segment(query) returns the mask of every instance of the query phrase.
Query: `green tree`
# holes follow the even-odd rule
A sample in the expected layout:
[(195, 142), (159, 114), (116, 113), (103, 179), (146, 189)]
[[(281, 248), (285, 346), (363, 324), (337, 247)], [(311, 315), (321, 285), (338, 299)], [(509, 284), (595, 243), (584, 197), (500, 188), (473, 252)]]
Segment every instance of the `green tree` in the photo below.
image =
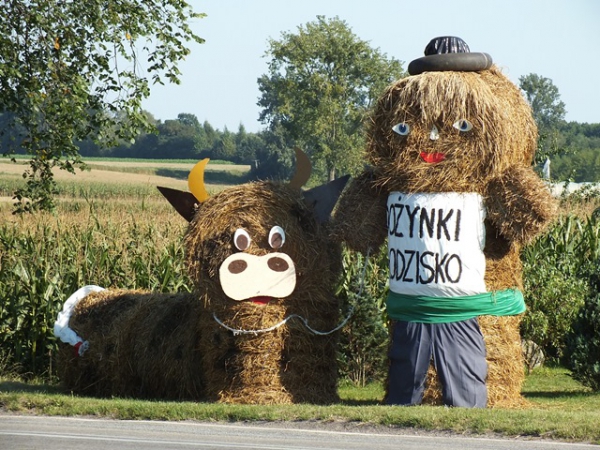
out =
[(354, 172), (362, 166), (361, 155), (364, 145), (363, 120), (368, 109), (386, 85), (404, 75), (401, 63), (393, 58), (389, 59), (377, 49), (370, 48), (369, 43), (358, 38), (351, 30), (346, 22), (338, 18), (328, 19), (319, 15), (316, 20), (298, 28), (296, 33), (283, 32), (280, 40), (270, 40), (266, 56), (271, 58), (268, 67), (268, 74), (261, 76), (258, 81), (261, 97), (258, 103), (263, 109), (260, 115), (261, 122), (268, 124), (271, 130), (281, 126), (288, 138), (309, 154), (315, 168), (331, 179), (335, 178), (337, 172)]
[(212, 149), (216, 142), (219, 137), (219, 133), (208, 121), (204, 121), (201, 132), (202, 140), (200, 146), (202, 151), (201, 156), (203, 158), (208, 157), (212, 157)]
[(179, 113), (176, 119), (184, 125), (191, 128), (192, 129), (197, 132), (201, 127), (201, 126), (197, 118), (194, 114), (188, 113)]
[(56, 167), (72, 172), (78, 167), (84, 167), (75, 142), (92, 138), (107, 146), (114, 145), (121, 139), (131, 139), (151, 126), (141, 108), (142, 100), (149, 95), (149, 83), (179, 82), (178, 63), (189, 53), (188, 42), (203, 42), (189, 28), (189, 21), (203, 16), (194, 12), (185, 0), (123, 0), (118, 2), (103, 0), (70, 1), (40, 0), (4, 0), (0, 9), (0, 112), (11, 112), (14, 118), (6, 127), (17, 127), (24, 132), (9, 148), (3, 150), (5, 155), (13, 154), (15, 149), (22, 148), (31, 156), (29, 167), (24, 174), (27, 186), (15, 192), (16, 212), (53, 208), (56, 184), (51, 170)]
[(258, 137), (262, 140), (262, 145), (256, 149), (255, 155), (256, 159), (251, 166), (251, 177), (255, 179), (264, 180), (268, 179), (285, 180), (290, 180), (293, 174), (293, 170), (295, 163), (295, 157), (293, 149), (293, 143), (289, 140), (287, 135), (279, 124), (275, 124), (269, 128), (258, 133)]
[(555, 129), (564, 119), (566, 113), (565, 104), (560, 99), (560, 95), (558, 89), (553, 83), (551, 79), (532, 73), (519, 78), (520, 87), (524, 92), (527, 99), (531, 106), (534, 118), (539, 128), (544, 130)]
[(519, 85), (532, 108), (532, 113), (538, 127), (540, 138), (536, 157), (536, 161), (541, 162), (548, 157), (564, 152), (564, 148), (559, 145), (559, 134), (557, 130), (559, 125), (563, 122), (566, 113), (565, 104), (560, 99), (560, 95), (558, 89), (553, 83), (551, 79), (533, 73), (519, 77)]
[(225, 127), (223, 132), (219, 138), (215, 141), (212, 150), (212, 158), (219, 160), (234, 161), (236, 153), (236, 148), (235, 135), (232, 133)]
[(235, 162), (241, 164), (256, 164), (256, 154), (257, 150), (264, 146), (264, 143), (257, 134), (247, 133), (245, 128), (241, 123), (235, 136), (236, 151)]
[(194, 114), (186, 113), (180, 113), (175, 120), (166, 120), (157, 126), (159, 136), (158, 147), (153, 157), (160, 158), (173, 158), (196, 159), (202, 149), (202, 140), (203, 130), (197, 118)]

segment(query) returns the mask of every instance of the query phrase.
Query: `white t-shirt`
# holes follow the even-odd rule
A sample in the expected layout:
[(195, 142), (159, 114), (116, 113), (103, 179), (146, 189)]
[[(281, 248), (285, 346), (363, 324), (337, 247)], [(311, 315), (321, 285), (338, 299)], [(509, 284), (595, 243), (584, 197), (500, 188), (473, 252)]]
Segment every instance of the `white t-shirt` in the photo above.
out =
[(487, 292), (484, 279), (486, 265), (483, 251), (485, 243), (485, 222), (486, 212), (482, 197), (476, 193), (425, 193), (407, 194), (393, 191), (388, 198), (387, 210), (388, 246), (391, 291), (401, 294), (443, 297), (473, 295)]

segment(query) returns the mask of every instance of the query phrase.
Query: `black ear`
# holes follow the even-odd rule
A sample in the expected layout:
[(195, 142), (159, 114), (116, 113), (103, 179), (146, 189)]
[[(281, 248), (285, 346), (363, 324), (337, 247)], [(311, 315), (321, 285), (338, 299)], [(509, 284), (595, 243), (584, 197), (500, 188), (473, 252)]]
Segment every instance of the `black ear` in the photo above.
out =
[(346, 175), (328, 183), (311, 189), (303, 193), (304, 199), (308, 204), (312, 204), (317, 220), (322, 223), (326, 222), (330, 220), (330, 216), (350, 176)]
[(193, 219), (196, 209), (200, 202), (191, 193), (174, 189), (163, 187), (156, 187), (182, 217), (189, 222)]

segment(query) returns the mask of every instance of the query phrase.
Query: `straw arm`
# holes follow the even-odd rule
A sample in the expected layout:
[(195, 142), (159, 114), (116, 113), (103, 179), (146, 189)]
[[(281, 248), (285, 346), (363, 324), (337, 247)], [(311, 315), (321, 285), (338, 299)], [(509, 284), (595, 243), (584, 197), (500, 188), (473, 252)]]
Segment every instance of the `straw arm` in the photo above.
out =
[(333, 218), (333, 238), (345, 243), (352, 249), (366, 255), (370, 249), (379, 248), (387, 236), (387, 194), (376, 188), (372, 181), (373, 177), (370, 172), (365, 172), (349, 182), (340, 199)]
[(529, 242), (543, 231), (555, 217), (557, 213), (557, 201), (553, 198), (544, 182), (537, 176), (531, 167), (523, 166), (512, 166), (501, 175), (491, 180), (487, 187), (486, 198), (486, 205), (489, 219), (496, 225), (502, 235), (509, 240), (518, 242), (523, 244)]

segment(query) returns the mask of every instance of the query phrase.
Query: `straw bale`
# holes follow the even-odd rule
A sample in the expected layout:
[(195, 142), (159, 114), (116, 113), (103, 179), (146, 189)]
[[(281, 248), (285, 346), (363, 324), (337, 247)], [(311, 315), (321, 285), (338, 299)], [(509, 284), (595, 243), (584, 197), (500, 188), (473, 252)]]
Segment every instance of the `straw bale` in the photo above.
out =
[(425, 383), (425, 389), (423, 397), (423, 404), (440, 406), (443, 405), (442, 386), (432, 361), (432, 363), (429, 367), (426, 378)]
[(488, 216), (491, 221), (498, 225), (500, 234), (508, 238), (521, 243), (526, 243), (532, 240), (535, 236), (539, 235), (556, 216), (557, 212), (557, 203), (543, 182), (530, 168), (522, 166), (514, 166), (489, 183), (486, 194), (486, 203), (488, 207)]
[(77, 304), (69, 326), (89, 342), (89, 350), (81, 357), (77, 356), (72, 347), (65, 345), (60, 348), (59, 365), (62, 383), (74, 392), (85, 395), (175, 399), (203, 399), (204, 392), (198, 347), (200, 330), (197, 318), (200, 313), (199, 304), (190, 294), (166, 294), (119, 290), (108, 290), (91, 294)]
[(387, 196), (375, 185), (376, 175), (371, 170), (366, 172), (351, 180), (342, 195), (337, 205), (333, 233), (334, 239), (345, 242), (351, 249), (366, 254), (375, 252), (387, 238)]
[(527, 404), (521, 395), (522, 384), (525, 378), (525, 368), (520, 335), (520, 324), (522, 319), (520, 315), (499, 317), (491, 316), (482, 316), (478, 319), (486, 345), (488, 368), (487, 386), (488, 390), (488, 407), (521, 407)]

